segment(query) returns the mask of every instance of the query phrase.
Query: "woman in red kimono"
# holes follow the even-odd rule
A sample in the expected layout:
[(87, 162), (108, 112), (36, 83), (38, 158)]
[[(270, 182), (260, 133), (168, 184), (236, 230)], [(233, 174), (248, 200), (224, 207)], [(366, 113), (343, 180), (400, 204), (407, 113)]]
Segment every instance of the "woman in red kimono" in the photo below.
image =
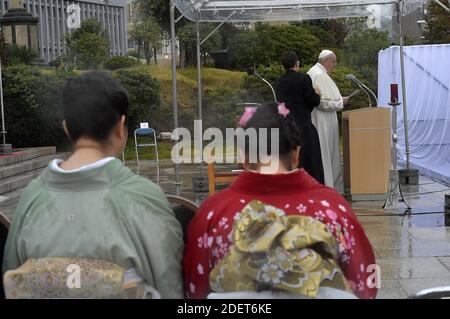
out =
[[(188, 238), (184, 258), (184, 274), (186, 295), (191, 298), (205, 298), (211, 291), (209, 285), (209, 274), (228, 251), (231, 244), (231, 233), (234, 221), (237, 215), (248, 203), (255, 199), (283, 210), (288, 215), (301, 215), (310, 216), (324, 223), (336, 239), (339, 246), (338, 263), (355, 295), (361, 298), (375, 298), (377, 291), (372, 279), (379, 274), (374, 274), (375, 257), (371, 246), (362, 228), (345, 199), (336, 191), (317, 182), (303, 169), (297, 169), (299, 158), (299, 145), (301, 145), (301, 138), (298, 128), (288, 115), (289, 111), (283, 106), (271, 103), (257, 108), (248, 108), (241, 119), (240, 126), (244, 128), (279, 128), (279, 155), (271, 154), (270, 157), (271, 163), (265, 164), (258, 163), (248, 164), (249, 154), (245, 154), (244, 171), (230, 187), (208, 198), (202, 205), (190, 224), (188, 230)], [(268, 154), (270, 154), (270, 141), (268, 147)], [(245, 150), (249, 149), (247, 144)]]

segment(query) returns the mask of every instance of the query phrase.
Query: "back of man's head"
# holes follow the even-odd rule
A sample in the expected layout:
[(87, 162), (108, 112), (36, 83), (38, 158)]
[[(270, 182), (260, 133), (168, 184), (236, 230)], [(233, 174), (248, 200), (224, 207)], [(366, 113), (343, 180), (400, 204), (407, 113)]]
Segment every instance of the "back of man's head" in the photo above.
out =
[(114, 127), (119, 121), (122, 115), (128, 116), (128, 108), (129, 104), (127, 92), (109, 73), (102, 71), (89, 71), (78, 77), (68, 79), (62, 94), (62, 112), (71, 141), (74, 142), (81, 137), (85, 137), (93, 139), (99, 142), (103, 142), (107, 140)]
[(282, 64), (285, 69), (285, 70), (289, 70), (293, 68), (297, 65), (298, 59), (298, 58), (297, 54), (293, 51), (287, 51), (282, 54), (281, 60)]

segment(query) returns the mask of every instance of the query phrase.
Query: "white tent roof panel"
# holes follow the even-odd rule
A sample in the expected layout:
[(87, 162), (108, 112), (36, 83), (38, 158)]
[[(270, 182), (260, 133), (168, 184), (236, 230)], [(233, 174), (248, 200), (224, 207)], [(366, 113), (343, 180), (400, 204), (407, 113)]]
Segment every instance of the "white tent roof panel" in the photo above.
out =
[[(277, 1), (263, 0), (251, 0), (247, 1), (227, 0), (213, 1), (215, 0), (175, 0), (177, 8), (189, 19), (195, 21), (198, 19), (203, 22), (218, 22), (226, 20), (232, 22), (267, 21), (292, 21), (316, 19), (354, 17), (368, 16), (374, 13), (386, 16), (392, 16), (397, 14), (396, 5), (397, 1), (393, 0), (296, 0), (281, 0)], [(403, 0), (402, 3), (404, 16), (415, 10), (420, 6), (427, 2), (426, 0)]]

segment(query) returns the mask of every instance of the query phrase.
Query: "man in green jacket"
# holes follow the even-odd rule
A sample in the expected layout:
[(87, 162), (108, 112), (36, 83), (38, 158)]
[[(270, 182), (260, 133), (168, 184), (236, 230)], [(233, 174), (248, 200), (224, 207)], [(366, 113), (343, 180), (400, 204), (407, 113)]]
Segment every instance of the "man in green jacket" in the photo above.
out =
[(162, 298), (183, 298), (181, 267), (183, 248), (182, 231), (161, 188), (149, 180), (135, 175), (117, 159), (126, 145), (127, 129), (128, 98), (125, 89), (106, 72), (92, 71), (73, 79), (69, 79), (63, 91), (62, 101), (63, 127), (74, 148), (74, 152), (66, 161), (54, 160), (40, 176), (29, 184), (22, 195), (14, 215), (5, 250), (3, 272), (17, 268), (31, 258), (58, 257), (99, 259), (115, 263), (126, 270), (133, 269), (151, 286), (159, 292)]

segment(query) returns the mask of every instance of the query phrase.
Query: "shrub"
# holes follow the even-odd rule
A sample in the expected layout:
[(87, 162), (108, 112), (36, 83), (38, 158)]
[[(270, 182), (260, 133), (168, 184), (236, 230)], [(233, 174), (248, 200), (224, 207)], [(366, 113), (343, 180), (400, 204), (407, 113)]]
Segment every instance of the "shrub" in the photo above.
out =
[(140, 59), (141, 57), (139, 53), (134, 49), (129, 49), (127, 54), (129, 57), (133, 57), (137, 59)]
[[(15, 147), (30, 147), (54, 145), (60, 147), (66, 146), (67, 142), (62, 127), (62, 116), (59, 106), (61, 93), (67, 77), (77, 75), (63, 70), (43, 70), (39, 68), (23, 65), (5, 67), (3, 74), (4, 98), (7, 135), (7, 141)], [(160, 91), (159, 82), (146, 72), (132, 69), (120, 69), (112, 73), (114, 77), (118, 79), (127, 90), (130, 102), (128, 127), (131, 134), (138, 127), (140, 122), (148, 122), (151, 126), (155, 125), (154, 117), (160, 106)]]
[(67, 59), (67, 57), (63, 55), (62, 55), (53, 60), (48, 63), (50, 67), (59, 68), (63, 66), (64, 66), (65, 62)]
[(136, 65), (140, 64), (140, 62), (134, 58), (127, 56), (114, 56), (105, 61), (103, 65), (105, 69), (111, 70), (112, 71), (123, 68), (129, 68)]
[(65, 141), (64, 134), (62, 128), (62, 119), (59, 107), (60, 95), (64, 82), (65, 75), (54, 73), (42, 74), (38, 68), (24, 65), (7, 66), (3, 72), (3, 85), (5, 112), (5, 117), (7, 136), (7, 142), (12, 143), (14, 147), (25, 147), (48, 146), (52, 145), (59, 146), (63, 145)]
[(107, 59), (109, 52), (109, 45), (105, 30), (103, 28), (100, 22), (95, 19), (88, 19), (81, 22), (81, 27), (70, 33), (66, 33), (65, 38), (66, 46), (68, 50), (68, 60), (76, 65), (78, 69), (96, 69)]
[(139, 127), (141, 122), (149, 122), (150, 127), (152, 127), (156, 124), (153, 116), (159, 110), (160, 104), (160, 87), (159, 82), (148, 73), (143, 70), (131, 69), (119, 69), (112, 73), (114, 77), (120, 81), (123, 86), (127, 89), (129, 97), (129, 119), (128, 123), (129, 133), (133, 134), (134, 130)]
[(39, 57), (38, 53), (34, 50), (25, 46), (9, 45), (8, 43), (6, 46), (6, 59), (5, 64), (8, 65), (26, 64), (30, 64), (36, 59)]

